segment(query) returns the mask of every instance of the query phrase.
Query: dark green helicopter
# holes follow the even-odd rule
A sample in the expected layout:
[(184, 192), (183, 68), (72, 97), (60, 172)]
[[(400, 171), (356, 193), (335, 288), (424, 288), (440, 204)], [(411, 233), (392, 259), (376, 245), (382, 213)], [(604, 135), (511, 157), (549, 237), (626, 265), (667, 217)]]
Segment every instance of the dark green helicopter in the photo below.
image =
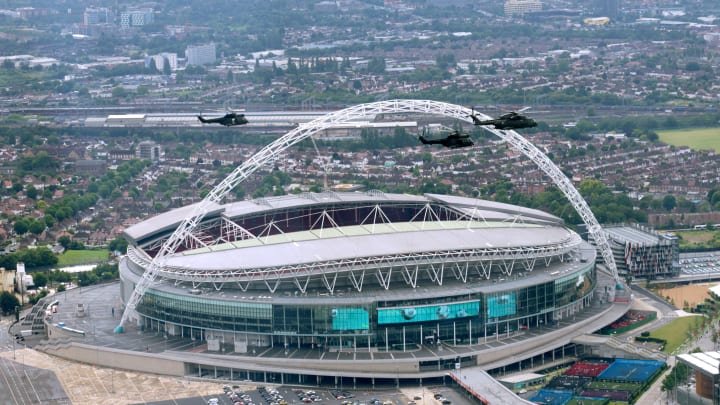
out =
[(447, 136), (443, 138), (433, 139), (428, 139), (421, 135), (419, 136), (419, 140), (424, 144), (439, 144), (452, 149), (458, 148), (467, 147), (474, 145), (473, 141), (470, 138), (469, 134), (461, 132), (457, 130)]
[[(495, 129), (503, 130), (528, 128), (537, 126), (537, 122), (530, 118), (517, 112), (513, 111), (502, 115), (496, 119), (486, 120), (480, 120), (473, 112), (470, 116), (475, 126), (493, 125)], [(527, 109), (527, 108), (520, 110), (521, 112)]]
[(205, 118), (198, 114), (197, 118), (203, 123), (216, 123), (220, 124), (224, 126), (231, 126), (247, 124), (248, 120), (245, 118), (244, 114), (238, 114), (234, 112), (226, 113), (223, 117), (213, 118)]

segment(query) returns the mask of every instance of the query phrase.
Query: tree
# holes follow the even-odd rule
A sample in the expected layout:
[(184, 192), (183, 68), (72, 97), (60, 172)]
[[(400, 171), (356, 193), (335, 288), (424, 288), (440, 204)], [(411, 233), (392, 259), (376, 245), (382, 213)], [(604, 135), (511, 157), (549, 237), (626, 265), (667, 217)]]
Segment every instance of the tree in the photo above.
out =
[(38, 192), (36, 188), (31, 184), (29, 184), (25, 191), (27, 196), (32, 199), (34, 200), (37, 198)]
[(7, 315), (13, 312), (15, 308), (20, 306), (20, 303), (17, 297), (13, 294), (3, 290), (0, 294), (0, 310), (2, 310), (3, 315)]
[(35, 220), (30, 224), (29, 229), (30, 232), (35, 235), (39, 235), (46, 230), (46, 225), (43, 219), (38, 219), (40, 220)]
[(673, 210), (677, 205), (677, 203), (676, 198), (672, 195), (666, 195), (663, 199), (662, 204), (663, 208), (664, 208), (669, 212)]
[(440, 69), (445, 69), (457, 66), (456, 63), (455, 55), (451, 53), (446, 54), (441, 54), (436, 56), (436, 66)]
[(20, 235), (24, 235), (28, 231), (29, 227), (27, 221), (23, 219), (16, 221), (13, 226), (13, 229), (16, 234)]
[(44, 273), (40, 272), (37, 272), (32, 274), (33, 280), (34, 285), (39, 288), (39, 287), (43, 287), (47, 285), (48, 279), (48, 278)]
[(154, 58), (150, 58), (148, 68), (151, 73), (157, 73), (158, 71), (158, 69)]
[(65, 235), (64, 235), (60, 237), (59, 237), (57, 241), (64, 249), (68, 249), (68, 246), (69, 248), (71, 242), (71, 238), (69, 236)]
[(97, 283), (99, 279), (97, 275), (93, 272), (92, 271), (88, 271), (86, 272), (81, 272), (77, 273), (78, 280), (78, 284), (81, 286), (86, 286), (91, 285)]
[(171, 69), (170, 63), (168, 59), (169, 58), (163, 58), (163, 67), (162, 69), (163, 75), (168, 76), (170, 76), (172, 72)]
[(125, 254), (128, 244), (127, 240), (121, 237), (117, 237), (108, 244), (108, 248), (111, 252), (118, 251)]
[(124, 98), (128, 96), (127, 90), (123, 87), (121, 86), (117, 86), (112, 88), (111, 93), (113, 98)]
[(386, 65), (386, 60), (382, 57), (377, 57), (375, 58), (371, 58), (368, 63), (367, 68), (368, 73), (375, 74), (380, 74), (385, 73)]

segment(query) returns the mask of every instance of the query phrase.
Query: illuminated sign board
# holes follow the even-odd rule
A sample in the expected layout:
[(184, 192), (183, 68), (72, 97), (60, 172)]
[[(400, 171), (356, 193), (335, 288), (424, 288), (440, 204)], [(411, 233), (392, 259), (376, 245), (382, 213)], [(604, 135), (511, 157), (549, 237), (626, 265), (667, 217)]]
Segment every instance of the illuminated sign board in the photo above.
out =
[(488, 318), (496, 318), (504, 316), (513, 315), (516, 313), (516, 296), (514, 292), (512, 293), (506, 293), (487, 297), (487, 314)]
[(450, 319), (457, 319), (478, 316), (480, 305), (478, 301), (472, 301), (472, 302), (454, 303), (442, 305), (416, 306), (378, 309), (378, 325), (386, 324), (409, 323), (432, 321), (440, 321)]
[(332, 328), (334, 330), (369, 330), (369, 313), (363, 308), (334, 308), (331, 310)]

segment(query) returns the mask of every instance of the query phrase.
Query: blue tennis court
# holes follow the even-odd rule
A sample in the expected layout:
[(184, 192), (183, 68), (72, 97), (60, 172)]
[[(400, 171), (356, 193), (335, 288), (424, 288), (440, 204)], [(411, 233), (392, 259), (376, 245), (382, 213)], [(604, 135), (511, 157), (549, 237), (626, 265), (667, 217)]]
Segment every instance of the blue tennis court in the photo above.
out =
[(570, 401), (573, 397), (574, 393), (570, 391), (558, 390), (540, 389), (536, 394), (532, 396), (529, 400), (537, 404), (550, 405), (563, 405)]
[(638, 382), (646, 382), (663, 367), (664, 361), (654, 360), (624, 359), (617, 359), (597, 377), (601, 379), (616, 380)]

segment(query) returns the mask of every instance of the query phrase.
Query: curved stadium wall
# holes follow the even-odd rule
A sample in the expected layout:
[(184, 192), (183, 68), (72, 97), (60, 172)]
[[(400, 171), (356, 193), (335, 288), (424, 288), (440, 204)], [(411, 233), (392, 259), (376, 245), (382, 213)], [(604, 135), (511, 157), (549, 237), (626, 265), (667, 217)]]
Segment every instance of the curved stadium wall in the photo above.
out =
[[(273, 346), (330, 350), (406, 351), (425, 344), (467, 345), (493, 336), (549, 324), (574, 315), (589, 307), (596, 287), (595, 249), (555, 217), (540, 211), (488, 201), (444, 195), (415, 196), (370, 192), (305, 194), (217, 205), (175, 253), (165, 258), (157, 280), (136, 306), (142, 327), (161, 330), (169, 334), (234, 344), (234, 350), (241, 352)], [(193, 209), (191, 205), (150, 218), (125, 231), (130, 247), (120, 266), (123, 299), (127, 299), (164, 241)]]

